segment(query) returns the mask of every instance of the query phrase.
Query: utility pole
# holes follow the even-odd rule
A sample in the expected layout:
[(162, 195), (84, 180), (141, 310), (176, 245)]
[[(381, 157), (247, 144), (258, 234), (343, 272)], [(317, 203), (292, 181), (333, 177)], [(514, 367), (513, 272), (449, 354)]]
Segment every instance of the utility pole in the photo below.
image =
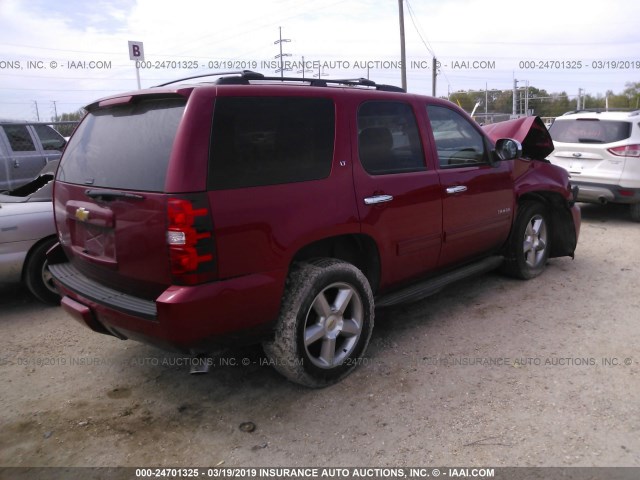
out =
[(512, 116), (515, 117), (517, 113), (517, 88), (518, 80), (514, 78), (513, 82), (513, 91), (512, 112)]
[(398, 0), (399, 10), (400, 35), (401, 49), (401, 79), (402, 87), (405, 91), (407, 90), (406, 67), (405, 37), (404, 25), (403, 0)]
[(486, 81), (485, 86), (485, 122), (488, 115), (488, 84)]
[(40, 119), (38, 107), (38, 105), (37, 101), (34, 101), (36, 112), (37, 120), (39, 123)]
[(322, 76), (327, 76), (327, 74), (323, 73), (322, 74), (322, 70), (321, 63), (323, 62), (319, 62), (318, 65), (318, 73), (313, 75), (314, 77), (318, 77), (318, 79), (321, 79)]
[(578, 91), (577, 101), (576, 105), (576, 109), (577, 111), (581, 110), (581, 96), (582, 88), (579, 88)]
[(282, 27), (279, 27), (279, 40), (274, 41), (274, 44), (279, 44), (279, 51), (280, 51), (279, 55), (276, 55), (275, 58), (279, 58), (280, 60), (280, 68), (279, 70), (281, 74), (281, 78), (285, 77), (284, 76), (284, 64), (283, 57), (286, 56), (291, 56), (291, 54), (283, 54), (282, 49), (282, 43), (285, 42), (291, 42), (291, 40), (289, 39), (283, 39), (282, 36)]
[(432, 96), (435, 97), (436, 95), (436, 85), (437, 69), (438, 63), (436, 58), (434, 55), (432, 62)]
[(55, 116), (54, 119), (57, 123), (58, 120), (57, 109), (56, 105), (56, 101), (52, 101), (54, 108), (54, 112)]
[(302, 56), (302, 69), (297, 71), (296, 73), (302, 73), (302, 78), (305, 79), (305, 72), (310, 72), (314, 71), (310, 69), (306, 69), (306, 65), (305, 63), (304, 56)]

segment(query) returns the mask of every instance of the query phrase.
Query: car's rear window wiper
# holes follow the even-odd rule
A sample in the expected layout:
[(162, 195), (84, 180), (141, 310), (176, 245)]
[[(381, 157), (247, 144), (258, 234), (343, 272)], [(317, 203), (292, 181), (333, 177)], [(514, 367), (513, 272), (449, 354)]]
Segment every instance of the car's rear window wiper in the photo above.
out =
[(605, 142), (599, 139), (589, 138), (578, 138), (578, 142), (581, 143), (589, 143), (600, 144), (605, 143)]
[(145, 197), (142, 195), (128, 192), (113, 190), (105, 190), (89, 189), (85, 191), (85, 195), (96, 200), (111, 201), (118, 199), (122, 199), (143, 200)]

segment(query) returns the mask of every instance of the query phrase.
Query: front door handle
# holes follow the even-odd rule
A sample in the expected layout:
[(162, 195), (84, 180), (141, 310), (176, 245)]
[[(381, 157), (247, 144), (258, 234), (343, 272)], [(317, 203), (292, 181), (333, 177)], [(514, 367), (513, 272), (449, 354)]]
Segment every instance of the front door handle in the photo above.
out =
[(447, 195), (448, 194), (454, 194), (463, 192), (467, 191), (467, 187), (465, 186), (457, 186), (453, 187), (450, 187), (446, 188)]
[(367, 205), (371, 205), (389, 202), (393, 200), (393, 196), (389, 195), (375, 195), (377, 196), (366, 197), (363, 202)]

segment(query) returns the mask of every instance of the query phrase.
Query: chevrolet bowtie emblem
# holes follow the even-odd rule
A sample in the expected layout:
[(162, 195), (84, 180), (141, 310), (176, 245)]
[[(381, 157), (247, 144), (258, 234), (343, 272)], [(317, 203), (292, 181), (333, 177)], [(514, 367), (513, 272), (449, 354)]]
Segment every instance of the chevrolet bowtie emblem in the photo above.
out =
[(76, 210), (75, 215), (76, 219), (77, 219), (83, 222), (87, 221), (89, 217), (89, 211), (83, 207), (81, 207)]

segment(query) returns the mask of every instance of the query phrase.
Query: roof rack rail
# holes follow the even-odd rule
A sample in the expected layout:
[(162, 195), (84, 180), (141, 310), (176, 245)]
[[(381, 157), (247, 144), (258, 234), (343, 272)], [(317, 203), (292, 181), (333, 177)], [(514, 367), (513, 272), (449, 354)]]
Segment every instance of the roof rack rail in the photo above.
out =
[(378, 84), (371, 80), (364, 78), (360, 77), (360, 78), (351, 79), (327, 80), (330, 82), (334, 82), (348, 85), (361, 86), (373, 87), (377, 89), (375, 90), (401, 92), (406, 93), (406, 90), (400, 87), (392, 85), (382, 84)]
[(227, 75), (239, 75), (239, 77), (230, 77), (233, 78), (241, 78), (247, 80), (245, 81), (252, 80), (261, 79), (265, 76), (260, 73), (249, 70), (238, 70), (236, 71), (218, 72), (214, 72), (181, 78), (172, 81), (157, 85), (154, 87), (162, 87), (176, 83), (184, 81), (193, 79), (211, 77), (218, 76), (223, 78)]
[(621, 107), (619, 108), (590, 108), (568, 111), (562, 114), (564, 115), (568, 115), (580, 113), (596, 113), (617, 112), (625, 112), (636, 115), (640, 114), (640, 110), (632, 108), (627, 108)]
[(326, 87), (330, 84), (337, 85), (351, 86), (355, 87), (359, 86), (364, 87), (374, 88), (381, 91), (389, 91), (406, 93), (406, 91), (400, 87), (394, 86), (393, 85), (379, 84), (371, 80), (363, 78), (351, 79), (316, 79), (297, 77), (268, 77), (266, 76), (258, 80), (280, 81), (287, 82), (308, 82), (310, 86)]
[(383, 84), (378, 84), (371, 80), (363, 78), (349, 79), (319, 79), (296, 77), (266, 76), (260, 73), (249, 70), (238, 70), (240, 71), (217, 72), (192, 76), (179, 79), (155, 86), (162, 87), (180, 82), (199, 78), (214, 77), (219, 77), (213, 83), (220, 85), (248, 85), (250, 81), (300, 82), (308, 83), (308, 86), (325, 87), (331, 84), (358, 87), (363, 87), (374, 88), (381, 91), (402, 92), (407, 92), (400, 87)]

